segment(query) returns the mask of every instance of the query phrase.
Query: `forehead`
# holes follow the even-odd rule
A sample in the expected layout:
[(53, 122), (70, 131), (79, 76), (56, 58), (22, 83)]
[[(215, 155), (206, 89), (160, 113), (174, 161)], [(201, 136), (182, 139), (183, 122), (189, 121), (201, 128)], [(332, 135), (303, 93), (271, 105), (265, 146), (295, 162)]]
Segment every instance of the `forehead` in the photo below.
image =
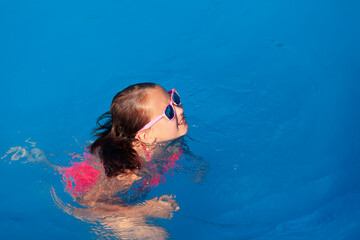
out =
[(158, 86), (154, 88), (148, 90), (147, 95), (147, 104), (146, 104), (149, 109), (149, 111), (153, 113), (154, 114), (161, 114), (161, 111), (169, 104), (170, 100), (170, 96), (168, 92), (163, 88), (160, 86)]

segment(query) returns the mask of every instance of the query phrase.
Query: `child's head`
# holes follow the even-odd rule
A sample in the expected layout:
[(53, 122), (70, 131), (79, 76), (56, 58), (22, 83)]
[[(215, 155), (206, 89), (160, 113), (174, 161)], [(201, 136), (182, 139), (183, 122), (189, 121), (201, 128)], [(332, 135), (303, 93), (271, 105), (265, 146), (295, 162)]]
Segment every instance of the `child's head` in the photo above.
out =
[[(186, 134), (188, 127), (184, 117), (184, 112), (182, 106), (173, 102), (169, 93), (159, 85), (152, 83), (142, 83), (129, 86), (115, 96), (111, 105), (111, 110), (112, 126), (116, 136), (131, 138), (135, 138), (145, 143), (149, 143), (165, 141), (180, 137)], [(147, 129), (142, 129), (146, 124), (158, 117), (160, 118)], [(165, 114), (169, 115), (168, 111), (172, 111), (171, 120)], [(165, 116), (159, 117), (163, 112)], [(175, 92), (177, 96), (179, 95)]]
[(174, 88), (172, 91), (168, 92), (165, 89), (158, 85), (156, 87), (148, 90), (146, 96), (146, 102), (145, 106), (148, 112), (146, 125), (143, 125), (141, 129), (137, 132), (135, 137), (142, 142), (149, 143), (166, 141), (180, 137), (186, 134), (188, 130), (188, 126), (184, 116), (184, 111), (181, 105), (180, 97)]
[[(89, 148), (93, 154), (97, 148), (103, 161), (106, 174), (110, 177), (115, 176), (127, 169), (131, 170), (140, 167), (140, 163), (137, 157), (137, 153), (133, 146), (137, 143), (144, 143), (148, 144), (152, 143), (165, 141), (181, 137), (187, 133), (188, 126), (185, 120), (182, 106), (180, 104), (180, 98), (175, 90), (168, 92), (159, 85), (152, 83), (141, 83), (127, 87), (115, 96), (110, 107), (110, 111), (99, 117), (97, 131), (103, 131), (96, 134), (98, 138)], [(100, 123), (104, 118), (109, 118), (104, 124)]]

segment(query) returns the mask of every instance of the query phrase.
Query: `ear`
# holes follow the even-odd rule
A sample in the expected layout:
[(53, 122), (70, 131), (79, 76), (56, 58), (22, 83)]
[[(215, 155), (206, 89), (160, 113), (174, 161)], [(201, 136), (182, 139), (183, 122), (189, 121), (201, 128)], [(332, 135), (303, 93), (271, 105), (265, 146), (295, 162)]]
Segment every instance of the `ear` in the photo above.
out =
[(136, 133), (135, 138), (136, 138), (142, 142), (147, 143), (152, 143), (156, 140), (155, 139), (149, 131), (143, 130), (145, 131), (143, 131)]

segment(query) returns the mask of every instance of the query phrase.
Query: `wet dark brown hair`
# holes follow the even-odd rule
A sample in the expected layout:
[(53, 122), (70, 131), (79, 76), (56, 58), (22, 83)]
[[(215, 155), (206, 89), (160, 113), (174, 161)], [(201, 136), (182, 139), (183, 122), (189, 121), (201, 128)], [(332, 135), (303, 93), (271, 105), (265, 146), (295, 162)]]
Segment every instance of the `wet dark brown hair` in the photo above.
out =
[(147, 91), (158, 86), (157, 84), (151, 83), (141, 83), (132, 85), (117, 93), (114, 97), (109, 111), (101, 115), (97, 121), (97, 128), (94, 129), (96, 139), (89, 147), (90, 152), (93, 154), (97, 153), (102, 161), (106, 176), (113, 177), (125, 172), (125, 170), (133, 170), (141, 167), (141, 164), (133, 143), (138, 140), (135, 137), (136, 133), (146, 124), (150, 121), (150, 114), (146, 109), (145, 105), (147, 100)]

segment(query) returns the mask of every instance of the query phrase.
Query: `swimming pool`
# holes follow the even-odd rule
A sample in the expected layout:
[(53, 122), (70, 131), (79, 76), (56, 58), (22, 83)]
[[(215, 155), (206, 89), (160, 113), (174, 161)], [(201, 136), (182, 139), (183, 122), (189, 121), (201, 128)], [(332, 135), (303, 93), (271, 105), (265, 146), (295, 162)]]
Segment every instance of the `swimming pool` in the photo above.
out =
[[(115, 93), (132, 83), (149, 81), (158, 83), (169, 89), (175, 87), (180, 93), (190, 128), (187, 143), (193, 153), (203, 157), (210, 167), (203, 182), (195, 183), (187, 174), (176, 174), (151, 192), (151, 197), (163, 194), (175, 194), (181, 208), (171, 220), (161, 220), (156, 223), (168, 230), (172, 239), (359, 239), (360, 171), (359, 82), (359, 18), (357, 12), (360, 4), (355, 1), (303, 1), (295, 4), (284, 1), (162, 1), (107, 1), (100, 3), (93, 1), (64, 1), (57, 3), (39, 0), (30, 2), (16, 1), (1, 4), (0, 25), (2, 29), (0, 64), (2, 125), (1, 157), (12, 147), (20, 146), (32, 149), (32, 142), (47, 155), (53, 163), (65, 165), (71, 160), (67, 153), (79, 152), (91, 137), (90, 133), (98, 116), (107, 110)], [(47, 238), (94, 239), (99, 238), (88, 224), (72, 217), (56, 207), (50, 193), (51, 187), (62, 189), (61, 177), (45, 166), (24, 160), (12, 161), (10, 155), (1, 160), (1, 221), (2, 239)], [(65, 193), (59, 193), (65, 201), (72, 201)]]

